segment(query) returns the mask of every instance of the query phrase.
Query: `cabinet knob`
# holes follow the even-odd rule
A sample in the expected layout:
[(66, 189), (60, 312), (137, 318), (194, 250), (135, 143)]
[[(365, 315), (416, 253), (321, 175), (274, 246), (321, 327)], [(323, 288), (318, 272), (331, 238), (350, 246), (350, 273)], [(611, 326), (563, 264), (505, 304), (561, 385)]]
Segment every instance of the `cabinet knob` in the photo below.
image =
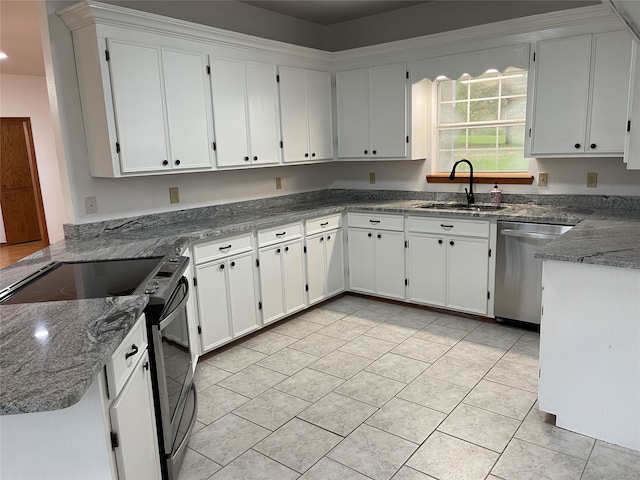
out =
[(310, 157), (309, 156), (308, 152), (307, 154), (306, 152), (304, 156), (306, 157), (304, 158), (306, 158)]
[(377, 237), (379, 240), (381, 238), (381, 234), (378, 234)]
[(320, 237), (319, 241), (322, 242), (324, 239), (324, 237)]
[(162, 164), (163, 166), (167, 166), (169, 164), (168, 160), (163, 160)]
[(372, 234), (370, 233), (368, 233), (368, 237), (372, 237)]
[(287, 247), (289, 246), (285, 247), (285, 252), (288, 252), (289, 251), (289, 247)]
[(448, 243), (452, 246), (454, 246), (454, 244), (455, 244), (453, 240), (452, 240)]
[(439, 239), (438, 242), (438, 244), (442, 245), (443, 244), (443, 240), (441, 239)]
[(180, 165), (181, 161), (178, 159), (175, 160), (175, 164), (176, 166)]
[(235, 261), (232, 261), (230, 264), (231, 267), (235, 267)]
[(226, 265), (222, 264), (220, 266), (220, 270), (224, 270), (225, 266)]
[(577, 149), (580, 149), (581, 148), (581, 144), (579, 143), (577, 143), (573, 146)]
[(281, 249), (279, 247), (276, 251), (276, 253), (279, 253), (277, 254), (281, 253)]
[(311, 156), (314, 157), (317, 155), (314, 153), (313, 152)]
[(594, 143), (593, 142), (590, 146), (591, 149), (596, 149), (597, 147), (598, 146)]
[(331, 238), (331, 236), (329, 236), (328, 235), (327, 240), (330, 240)]
[(258, 156), (253, 156), (253, 160), (256, 161), (258, 160)]
[(364, 150), (364, 153), (365, 155), (368, 154), (368, 150)]
[(249, 157), (247, 156), (245, 156), (244, 159), (244, 161), (249, 161)]
[(375, 151), (374, 149), (372, 152), (373, 155), (376, 155), (377, 153), (376, 149)]

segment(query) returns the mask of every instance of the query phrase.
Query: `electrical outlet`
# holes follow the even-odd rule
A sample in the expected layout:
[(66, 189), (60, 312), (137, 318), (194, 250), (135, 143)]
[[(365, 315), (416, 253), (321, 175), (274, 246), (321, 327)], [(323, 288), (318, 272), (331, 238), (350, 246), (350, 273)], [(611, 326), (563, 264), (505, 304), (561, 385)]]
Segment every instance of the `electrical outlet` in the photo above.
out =
[(281, 177), (276, 177), (275, 181), (276, 189), (278, 190), (282, 188), (282, 184)]
[(179, 193), (179, 188), (177, 187), (170, 187), (169, 189), (170, 203), (173, 204), (178, 203), (180, 202)]
[(376, 182), (376, 176), (375, 172), (370, 172), (369, 175), (369, 183), (371, 184), (375, 184)]
[(96, 197), (85, 197), (85, 210), (87, 214), (96, 214), (97, 212), (97, 202)]
[(538, 177), (538, 186), (547, 186), (548, 182), (548, 173), (546, 172), (539, 172)]
[(597, 178), (598, 174), (595, 172), (588, 172), (587, 175), (587, 181), (586, 186), (590, 188), (594, 188), (597, 187)]

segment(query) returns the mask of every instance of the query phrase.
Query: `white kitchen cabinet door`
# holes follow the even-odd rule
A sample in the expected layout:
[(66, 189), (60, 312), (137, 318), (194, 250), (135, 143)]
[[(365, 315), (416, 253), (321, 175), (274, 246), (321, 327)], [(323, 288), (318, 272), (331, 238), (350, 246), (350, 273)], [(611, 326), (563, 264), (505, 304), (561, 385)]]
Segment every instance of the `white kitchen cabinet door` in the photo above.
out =
[(158, 448), (152, 388), (150, 378), (148, 352), (145, 352), (119, 395), (114, 401), (109, 409), (112, 431), (118, 435), (119, 445), (114, 449), (119, 479), (126, 480), (149, 479), (161, 479), (160, 459)]
[(585, 128), (587, 119), (591, 57), (591, 35), (580, 36), (542, 41), (538, 44), (536, 61), (535, 86), (533, 94), (535, 103), (533, 115), (531, 150), (532, 155), (541, 155), (585, 152)]
[(282, 244), (270, 247), (260, 249), (259, 253), (260, 265), (260, 280), (262, 303), (262, 310), (263, 324), (267, 324), (282, 317), (285, 311), (284, 294), (284, 279), (282, 267), (282, 259), (283, 249)]
[(375, 235), (376, 251), (375, 259), (376, 265), (376, 290), (377, 294), (382, 296), (405, 300), (405, 259), (404, 232), (384, 231), (377, 231)]
[(336, 73), (337, 117), (338, 153), (339, 158), (359, 158), (368, 157), (370, 153), (369, 143), (370, 139), (370, 102), (369, 69), (359, 69)]
[(407, 254), (407, 266), (408, 286), (407, 299), (412, 302), (421, 303), (438, 306), (446, 306), (447, 251), (445, 240), (446, 236), (412, 233), (409, 236), (409, 248)]
[(162, 53), (163, 63), (164, 81), (171, 154), (170, 162), (173, 169), (185, 169), (213, 167), (213, 154), (211, 134), (211, 122), (212, 110), (209, 87), (206, 72), (207, 65), (206, 56), (200, 53), (192, 53), (163, 49)]
[(329, 297), (345, 290), (344, 261), (344, 249), (342, 229), (338, 229), (326, 234), (325, 242), (326, 282), (325, 296)]
[(450, 236), (446, 239), (448, 252), (447, 303), (448, 307), (482, 315), (486, 315), (488, 302), (488, 255), (489, 247), (487, 239), (458, 237)]
[(307, 99), (307, 87), (305, 70), (295, 68), (279, 67), (280, 103), (281, 113), (283, 148), (283, 162), (294, 162), (310, 160), (309, 134), (309, 126), (310, 114)]
[(338, 293), (344, 291), (344, 257), (342, 235), (342, 228), (307, 237), (306, 244), (307, 251), (306, 258), (308, 285), (308, 294), (309, 304), (315, 303)]
[(233, 336), (236, 337), (243, 335), (259, 328), (260, 324), (258, 312), (257, 308), (258, 304), (256, 297), (255, 280), (255, 260), (253, 251), (229, 258), (227, 262), (228, 268), (228, 283), (229, 301), (231, 313)]
[(275, 65), (252, 63), (246, 63), (245, 67), (249, 140), (250, 138), (250, 154), (252, 163), (261, 165), (279, 163), (280, 159), (279, 148), (279, 121), (278, 98), (276, 78), (276, 69)]
[(627, 118), (628, 124), (627, 132), (625, 141), (624, 160), (627, 165), (627, 169), (640, 170), (640, 44), (634, 41), (632, 60), (632, 74), (629, 92), (629, 101)]
[(310, 152), (311, 159), (320, 160), (333, 159), (333, 135), (331, 81), (331, 75), (327, 72), (311, 70), (306, 70), (307, 99), (307, 104), (309, 119), (308, 123)]
[(406, 158), (407, 143), (406, 139), (407, 131), (407, 93), (406, 64), (393, 64), (370, 68), (370, 152), (372, 158)]
[(249, 156), (249, 142), (244, 62), (238, 61), (210, 58), (211, 73), (210, 77), (212, 96), (217, 158), (218, 167), (249, 165), (250, 161)]
[(165, 120), (165, 108), (162, 83), (161, 48), (134, 44), (111, 39), (107, 39), (114, 114), (115, 115), (121, 168), (122, 173), (137, 173), (162, 170), (169, 167), (169, 150)]
[(629, 81), (630, 77), (631, 55), (632, 40), (626, 32), (594, 34), (594, 60), (592, 84), (592, 97), (589, 136), (586, 148), (593, 153), (623, 153), (626, 131)]
[(288, 314), (300, 310), (305, 307), (305, 289), (302, 240), (298, 240), (284, 245), (282, 259), (283, 267), (285, 308), (283, 313)]
[(348, 235), (349, 276), (349, 284), (351, 290), (365, 293), (376, 294), (376, 249), (374, 231), (370, 230), (354, 228), (348, 228)]
[(326, 266), (326, 254), (325, 249), (326, 239), (326, 235), (323, 233), (307, 237), (306, 242), (306, 266), (308, 282), (308, 294), (309, 304), (316, 303), (325, 298), (326, 292), (326, 281), (327, 277)]
[(230, 322), (230, 313), (227, 290), (226, 265), (225, 261), (196, 266), (197, 277), (198, 309), (202, 351), (206, 352), (230, 341), (233, 337)]

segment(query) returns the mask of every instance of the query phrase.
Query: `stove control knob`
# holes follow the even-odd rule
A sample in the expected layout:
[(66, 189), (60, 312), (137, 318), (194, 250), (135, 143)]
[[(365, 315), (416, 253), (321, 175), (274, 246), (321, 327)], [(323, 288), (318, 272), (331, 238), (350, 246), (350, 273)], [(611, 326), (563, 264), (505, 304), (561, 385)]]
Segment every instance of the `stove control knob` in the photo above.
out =
[(156, 293), (157, 289), (157, 286), (152, 286), (154, 287), (146, 287), (144, 291), (145, 294), (152, 294)]
[(177, 263), (179, 260), (179, 258), (177, 257), (171, 257), (167, 260), (172, 263)]

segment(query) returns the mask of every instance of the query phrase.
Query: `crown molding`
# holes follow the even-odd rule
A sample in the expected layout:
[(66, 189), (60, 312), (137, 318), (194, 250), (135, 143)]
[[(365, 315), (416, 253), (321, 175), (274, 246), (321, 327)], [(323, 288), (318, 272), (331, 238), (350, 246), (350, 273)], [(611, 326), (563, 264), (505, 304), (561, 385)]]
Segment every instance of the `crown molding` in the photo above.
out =
[(355, 61), (364, 61), (399, 55), (414, 59), (420, 58), (425, 59), (441, 55), (443, 49), (457, 49), (461, 52), (478, 49), (478, 44), (515, 36), (527, 37), (529, 41), (549, 36), (540, 32), (573, 29), (583, 26), (592, 26), (596, 24), (604, 31), (611, 30), (621, 30), (623, 26), (609, 8), (603, 5), (586, 7), (541, 14), (476, 26), (381, 44), (334, 52), (332, 58), (334, 66), (351, 64)]
[(142, 32), (166, 36), (205, 43), (212, 46), (238, 48), (249, 50), (262, 54), (276, 54), (324, 63), (329, 65), (331, 61), (331, 53), (322, 50), (286, 43), (222, 29), (164, 16), (91, 0), (87, 0), (60, 10), (56, 13), (72, 32), (81, 28), (92, 25), (99, 26), (121, 27)]

